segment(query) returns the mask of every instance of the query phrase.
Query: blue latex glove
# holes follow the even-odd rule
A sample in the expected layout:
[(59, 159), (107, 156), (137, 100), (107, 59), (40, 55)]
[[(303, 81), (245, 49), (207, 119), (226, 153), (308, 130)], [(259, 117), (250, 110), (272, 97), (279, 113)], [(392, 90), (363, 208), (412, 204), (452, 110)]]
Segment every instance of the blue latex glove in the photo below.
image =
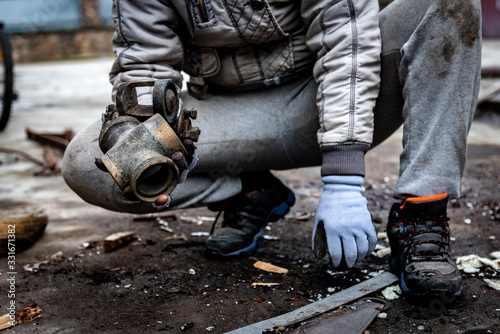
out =
[(355, 263), (360, 261), (373, 251), (377, 242), (377, 235), (367, 207), (367, 200), (362, 194), (361, 186), (364, 180), (362, 176), (329, 175), (322, 178), (324, 185), (317, 210), (312, 243), (314, 254), (319, 258), (323, 258), (328, 250), (334, 267), (339, 266), (343, 256), (348, 267), (352, 267)]

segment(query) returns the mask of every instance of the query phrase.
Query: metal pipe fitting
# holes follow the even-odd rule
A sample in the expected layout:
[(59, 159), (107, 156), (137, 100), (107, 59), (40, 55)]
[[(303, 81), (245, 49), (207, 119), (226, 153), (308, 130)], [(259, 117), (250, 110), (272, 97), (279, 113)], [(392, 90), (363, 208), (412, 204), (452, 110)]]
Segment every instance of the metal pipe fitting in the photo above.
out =
[[(171, 193), (177, 185), (180, 174), (187, 169), (195, 147), (193, 142), (198, 140), (200, 129), (191, 126), (190, 118), (196, 118), (196, 110), (186, 111), (179, 111), (179, 101), (178, 88), (172, 80), (162, 80), (155, 82), (126, 83), (118, 89), (116, 106), (111, 104), (103, 115), (103, 124), (99, 139), (100, 147), (104, 155), (96, 159), (96, 164), (101, 170), (109, 172), (117, 184), (127, 197), (131, 197), (146, 202), (155, 202), (159, 195)], [(153, 96), (153, 106), (138, 105), (135, 87), (154, 85)]]

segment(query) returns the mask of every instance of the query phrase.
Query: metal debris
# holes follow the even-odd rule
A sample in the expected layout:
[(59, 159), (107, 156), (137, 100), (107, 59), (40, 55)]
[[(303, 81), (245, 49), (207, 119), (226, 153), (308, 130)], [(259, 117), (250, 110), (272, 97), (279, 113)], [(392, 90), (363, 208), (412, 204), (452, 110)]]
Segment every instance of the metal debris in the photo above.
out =
[(21, 157), (27, 160), (35, 163), (39, 165), (44, 165), (44, 162), (37, 158), (29, 154), (19, 150), (9, 148), (1, 147), (0, 148), (0, 152), (3, 153), (16, 155)]
[(29, 128), (25, 129), (28, 138), (41, 144), (49, 146), (60, 149), (60, 150), (64, 151), (71, 140), (76, 134), (71, 130), (67, 130), (61, 133), (42, 133), (36, 132)]
[(62, 163), (62, 151), (58, 149), (51, 148), (50, 146), (45, 146), (43, 152), (44, 163), (41, 167), (34, 171), (34, 176), (46, 176), (57, 175), (61, 173)]
[[(354, 303), (337, 309), (301, 323), (294, 333), (300, 334), (305, 333), (329, 333), (333, 332), (338, 333), (363, 333), (377, 315), (386, 307), (387, 303), (386, 301), (378, 298), (365, 298)], [(298, 324), (294, 324), (293, 328)]]
[(232, 331), (227, 333), (234, 334), (260, 334), (266, 330), (282, 326), (298, 323), (329, 311), (381, 289), (397, 281), (397, 277), (391, 273), (387, 272), (376, 277), (363, 282), (330, 296), (326, 297), (319, 301), (312, 303), (288, 313), (266, 320), (241, 328)]
[(152, 213), (134, 216), (133, 221), (145, 221), (158, 220), (156, 221), (163, 220), (176, 220), (177, 218), (176, 214), (171, 212), (166, 212), (168, 213)]
[(205, 222), (213, 222), (215, 221), (215, 217), (201, 216), (180, 216), (179, 219), (180, 221), (185, 222), (192, 223), (196, 223), (197, 225), (201, 225)]

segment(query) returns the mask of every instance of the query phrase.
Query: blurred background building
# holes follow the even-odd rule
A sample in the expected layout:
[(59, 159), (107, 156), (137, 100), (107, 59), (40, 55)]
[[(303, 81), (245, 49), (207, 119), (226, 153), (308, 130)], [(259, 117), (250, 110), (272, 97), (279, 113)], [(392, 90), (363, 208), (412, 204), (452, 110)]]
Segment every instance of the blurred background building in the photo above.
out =
[(95, 56), (112, 53), (111, 44), (112, 35), (114, 30), (111, 11), (112, 7), (112, 0), (0, 0), (0, 22), (4, 22), (4, 29), (10, 36), (15, 61), (19, 62)]

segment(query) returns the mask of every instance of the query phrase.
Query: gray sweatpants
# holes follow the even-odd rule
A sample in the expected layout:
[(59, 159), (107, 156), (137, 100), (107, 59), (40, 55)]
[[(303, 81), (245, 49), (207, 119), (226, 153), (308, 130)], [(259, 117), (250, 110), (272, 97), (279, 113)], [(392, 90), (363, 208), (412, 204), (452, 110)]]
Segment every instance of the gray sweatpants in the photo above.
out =
[[(404, 123), (403, 149), (400, 159), (400, 177), (394, 194), (396, 198), (433, 195), (448, 192), (452, 198), (458, 196), (466, 158), (466, 141), (476, 104), (480, 77), (481, 45), (481, 17), (479, 0), (397, 0), (380, 12), (382, 47), (381, 87), (375, 110), (374, 146), (382, 142)], [(198, 108), (198, 118), (193, 124), (203, 129), (198, 145), (199, 162), (188, 178), (173, 191), (171, 209), (201, 206), (233, 196), (241, 190), (240, 172), (245, 171), (295, 168), (320, 165), (321, 156), (316, 137), (319, 125), (316, 107), (316, 84), (311, 76), (280, 86), (248, 92), (225, 92), (209, 93), (200, 101), (183, 92), (184, 108)], [(101, 122), (96, 121), (85, 128), (72, 140), (65, 153), (63, 163), (63, 176), (68, 185), (87, 202), (115, 211), (141, 213), (156, 211), (151, 203), (127, 201), (109, 174), (96, 169), (94, 159), (103, 155), (97, 144)]]

